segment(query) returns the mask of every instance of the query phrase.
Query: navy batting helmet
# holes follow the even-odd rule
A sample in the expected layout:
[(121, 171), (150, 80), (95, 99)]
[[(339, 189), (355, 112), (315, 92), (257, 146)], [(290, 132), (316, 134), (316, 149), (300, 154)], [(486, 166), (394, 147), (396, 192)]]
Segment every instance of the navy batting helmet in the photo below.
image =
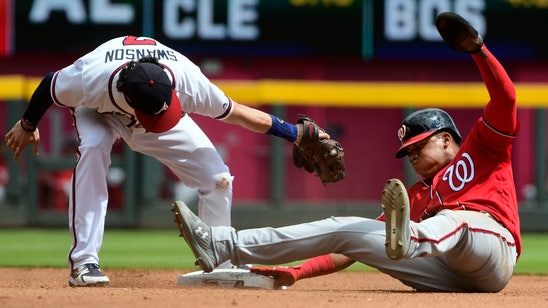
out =
[(462, 138), (454, 122), (448, 113), (440, 109), (434, 108), (429, 108), (416, 111), (407, 116), (403, 121), (398, 131), (398, 136), (402, 144), (396, 154), (396, 158), (401, 158), (408, 155), (407, 147), (425, 139), (440, 131), (448, 131), (457, 143), (461, 142)]

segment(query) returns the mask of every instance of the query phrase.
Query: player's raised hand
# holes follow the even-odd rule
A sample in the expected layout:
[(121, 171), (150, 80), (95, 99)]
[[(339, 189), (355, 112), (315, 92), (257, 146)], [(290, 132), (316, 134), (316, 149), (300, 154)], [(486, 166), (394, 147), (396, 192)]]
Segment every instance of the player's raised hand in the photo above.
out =
[(436, 26), (441, 36), (448, 45), (454, 50), (463, 53), (474, 53), (480, 51), (483, 45), (483, 40), (476, 29), (466, 20), (459, 15), (451, 12), (443, 12), (436, 17)]
[(14, 152), (13, 162), (18, 160), (20, 155), (25, 148), (30, 144), (32, 144), (32, 149), (35, 156), (38, 156), (39, 154), (38, 146), (40, 142), (40, 136), (39, 131), (37, 128), (33, 131), (24, 130), (21, 124), (21, 120), (14, 124), (12, 128), (5, 136), (5, 141), (7, 146), (10, 150)]

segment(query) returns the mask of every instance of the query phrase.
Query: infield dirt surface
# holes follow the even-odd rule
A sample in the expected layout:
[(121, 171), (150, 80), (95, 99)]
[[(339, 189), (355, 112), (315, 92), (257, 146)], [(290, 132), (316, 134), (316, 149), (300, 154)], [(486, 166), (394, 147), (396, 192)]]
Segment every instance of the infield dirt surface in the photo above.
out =
[(480, 307), (548, 307), (548, 276), (537, 276), (517, 275), (512, 278), (508, 286), (500, 293), (427, 293), (417, 292), (384, 274), (367, 272), (341, 272), (325, 276), (302, 280), (285, 290), (269, 290), (242, 288), (201, 287), (193, 286), (176, 286), (177, 276), (186, 272), (178, 270), (131, 270), (103, 269), (112, 281), (108, 286), (100, 288), (73, 288), (68, 286), (68, 269), (34, 268), (0, 268), (0, 307), (129, 307), (192, 307), (311, 307), (315, 308), (328, 307)]

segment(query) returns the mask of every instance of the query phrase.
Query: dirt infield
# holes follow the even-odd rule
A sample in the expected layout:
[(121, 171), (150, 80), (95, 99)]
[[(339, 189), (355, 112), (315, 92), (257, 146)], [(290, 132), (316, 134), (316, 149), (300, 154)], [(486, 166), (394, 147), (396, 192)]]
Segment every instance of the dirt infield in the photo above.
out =
[(111, 279), (110, 285), (103, 288), (70, 288), (67, 282), (67, 270), (35, 268), (28, 269), (14, 268), (0, 268), (0, 307), (62, 307), (77, 306), (110, 307), (259, 307), (461, 307), (548, 307), (548, 276), (514, 276), (508, 286), (502, 292), (494, 294), (426, 293), (416, 292), (384, 274), (374, 273), (358, 273), (342, 272), (326, 276), (303, 280), (285, 290), (236, 289), (232, 288), (181, 286), (176, 285), (177, 276), (183, 272), (176, 270), (105, 270)]

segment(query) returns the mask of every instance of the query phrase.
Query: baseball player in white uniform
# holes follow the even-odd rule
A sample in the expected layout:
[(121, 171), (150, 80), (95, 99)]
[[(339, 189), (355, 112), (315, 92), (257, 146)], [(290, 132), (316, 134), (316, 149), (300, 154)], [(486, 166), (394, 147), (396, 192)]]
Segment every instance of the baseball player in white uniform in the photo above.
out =
[[(68, 283), (72, 286), (102, 286), (108, 284), (109, 279), (100, 269), (98, 256), (102, 243), (108, 196), (106, 177), (111, 162), (110, 155), (113, 143), (119, 138), (123, 139), (132, 150), (154, 157), (170, 169), (188, 186), (199, 189), (199, 216), (207, 223), (216, 226), (229, 226), (231, 222), (230, 212), (232, 200), (232, 175), (209, 139), (188, 114), (195, 113), (238, 125), (255, 132), (277, 136), (298, 144), (302, 133), (302, 124), (293, 125), (259, 110), (239, 104), (228, 97), (203, 74), (198, 67), (180, 53), (151, 38), (126, 36), (109, 40), (61, 70), (47, 74), (35, 91), (22, 117), (5, 136), (7, 147), (14, 152), (15, 162), (25, 147), (31, 143), (34, 154), (38, 156), (39, 132), (37, 126), (42, 116), (53, 103), (70, 109), (79, 141), (77, 162), (74, 168), (69, 206), (69, 225), (73, 241), (68, 257), (71, 272)], [(328, 134), (322, 131), (321, 138), (329, 138)]]

